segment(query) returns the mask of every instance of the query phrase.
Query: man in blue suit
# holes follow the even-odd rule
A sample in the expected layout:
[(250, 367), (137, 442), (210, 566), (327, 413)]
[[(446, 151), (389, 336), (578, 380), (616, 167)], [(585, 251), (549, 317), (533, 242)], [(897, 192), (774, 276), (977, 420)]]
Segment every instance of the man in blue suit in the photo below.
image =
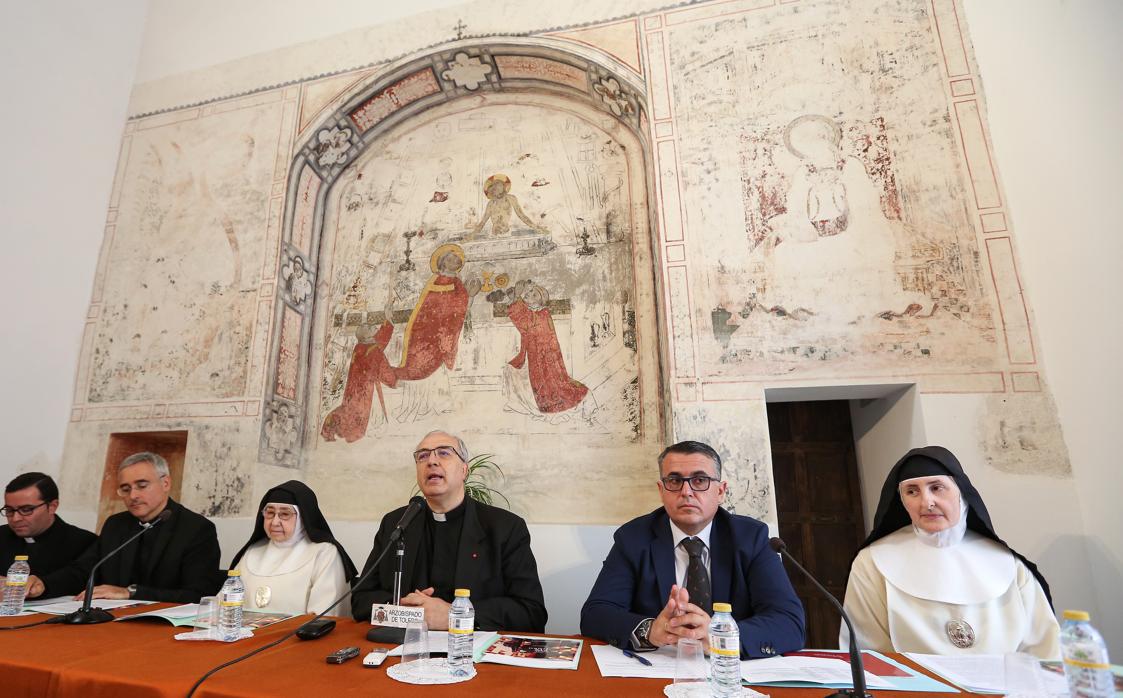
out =
[(581, 634), (607, 641), (614, 646), (643, 651), (677, 643), (682, 638), (698, 639), (708, 648), (708, 629), (714, 601), (731, 603), (739, 627), (742, 658), (764, 657), (802, 649), (804, 640), (804, 611), (777, 554), (770, 549), (767, 525), (749, 517), (733, 515), (720, 508), (727, 486), (721, 479), (721, 458), (711, 447), (701, 442), (685, 441), (667, 447), (659, 457), (661, 508), (624, 524), (615, 532), (614, 543), (581, 613)]

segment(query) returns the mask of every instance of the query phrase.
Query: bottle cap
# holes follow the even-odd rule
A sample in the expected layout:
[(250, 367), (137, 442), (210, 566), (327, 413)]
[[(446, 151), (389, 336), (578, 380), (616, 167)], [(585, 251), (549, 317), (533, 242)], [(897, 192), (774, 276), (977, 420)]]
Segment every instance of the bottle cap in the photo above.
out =
[(1090, 616), (1088, 612), (1079, 610), (1066, 610), (1062, 613), (1065, 620), (1085, 621), (1090, 621)]
[(18, 555), (14, 557), (15, 561), (26, 561), (30, 558), (26, 555)]
[(231, 569), (233, 570), (229, 570), (228, 575), (230, 577), (240, 577), (240, 570), (236, 569)]
[(457, 598), (461, 597), (468, 598), (470, 595), (470, 589), (456, 589), (454, 593)]
[(713, 603), (713, 608), (714, 612), (732, 613), (731, 605), (727, 603)]

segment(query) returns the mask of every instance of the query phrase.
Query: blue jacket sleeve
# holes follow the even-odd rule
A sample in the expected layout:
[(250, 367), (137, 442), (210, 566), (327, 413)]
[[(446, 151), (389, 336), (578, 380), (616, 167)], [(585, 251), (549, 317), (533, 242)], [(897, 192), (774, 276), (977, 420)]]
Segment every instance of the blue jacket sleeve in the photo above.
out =
[(751, 599), (748, 617), (737, 618), (743, 655), (755, 659), (803, 649), (805, 638), (804, 610), (778, 555), (768, 545), (767, 527), (761, 527), (756, 530), (755, 538), (751, 547), (752, 556), (746, 569)]
[(617, 531), (611, 548), (581, 613), (581, 633), (586, 636), (597, 638), (618, 647), (630, 647), (633, 629), (645, 618), (652, 617), (632, 610), (632, 601), (638, 582), (638, 565), (636, 560), (628, 558)]

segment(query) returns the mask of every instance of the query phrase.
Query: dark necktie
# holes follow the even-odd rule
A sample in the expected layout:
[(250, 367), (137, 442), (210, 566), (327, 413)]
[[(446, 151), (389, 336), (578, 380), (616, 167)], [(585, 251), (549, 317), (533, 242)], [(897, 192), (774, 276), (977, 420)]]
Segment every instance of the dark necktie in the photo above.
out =
[(690, 602), (696, 605), (708, 614), (712, 615), (712, 594), (710, 576), (704, 564), (702, 555), (705, 546), (701, 540), (695, 537), (683, 539), (681, 544), (689, 556), (687, 568), (685, 585), (689, 595)]

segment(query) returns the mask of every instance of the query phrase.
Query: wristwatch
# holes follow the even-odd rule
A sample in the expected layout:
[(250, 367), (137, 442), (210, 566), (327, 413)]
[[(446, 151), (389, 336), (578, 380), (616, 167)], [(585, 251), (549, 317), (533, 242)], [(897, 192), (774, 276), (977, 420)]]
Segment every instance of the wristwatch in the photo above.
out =
[(654, 620), (653, 618), (648, 618), (643, 620), (638, 624), (633, 632), (633, 640), (634, 648), (638, 650), (645, 649), (655, 649), (655, 645), (649, 641), (649, 636)]
[(134, 599), (137, 592), (137, 584), (131, 584), (126, 588), (129, 596), (127, 597), (130, 599)]

